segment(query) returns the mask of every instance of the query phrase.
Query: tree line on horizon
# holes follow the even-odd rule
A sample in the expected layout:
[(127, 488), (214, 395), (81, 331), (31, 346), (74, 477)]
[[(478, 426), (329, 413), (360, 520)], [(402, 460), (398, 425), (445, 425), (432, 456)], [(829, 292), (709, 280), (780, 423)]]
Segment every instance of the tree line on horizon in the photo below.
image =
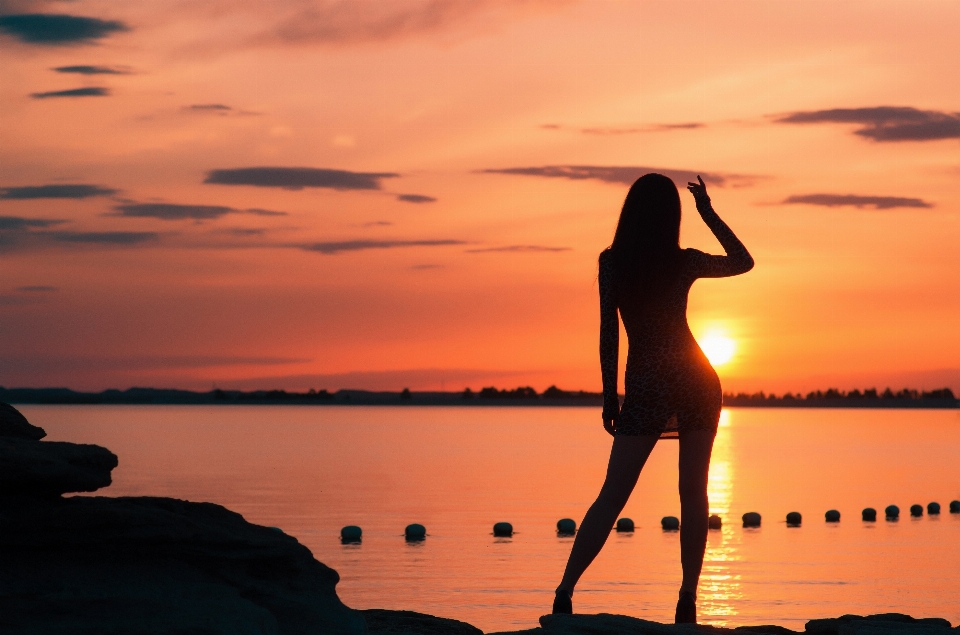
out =
[(724, 401), (776, 402), (791, 401), (862, 400), (955, 400), (956, 398), (952, 390), (946, 387), (929, 391), (921, 391), (905, 388), (895, 392), (888, 387), (880, 393), (875, 387), (861, 391), (857, 388), (847, 392), (834, 388), (830, 388), (825, 391), (812, 391), (805, 394), (788, 392), (779, 397), (773, 393), (767, 394), (762, 391), (754, 393), (723, 393)]

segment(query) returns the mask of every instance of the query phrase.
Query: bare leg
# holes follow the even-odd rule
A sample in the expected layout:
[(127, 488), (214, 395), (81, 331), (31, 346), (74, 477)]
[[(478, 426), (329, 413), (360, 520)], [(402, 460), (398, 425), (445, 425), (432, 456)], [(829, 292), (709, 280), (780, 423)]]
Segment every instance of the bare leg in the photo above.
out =
[(691, 431), (681, 434), (679, 453), (679, 491), (681, 503), (681, 558), (683, 577), (681, 592), (692, 592), (695, 596), (703, 563), (707, 535), (709, 507), (707, 493), (708, 474), (714, 436), (712, 432)]
[(642, 468), (659, 437), (655, 436), (615, 436), (613, 443), (605, 481), (597, 498), (585, 515), (575, 539), (559, 589), (572, 592), (578, 580), (603, 547), (618, 516), (623, 509), (635, 486)]

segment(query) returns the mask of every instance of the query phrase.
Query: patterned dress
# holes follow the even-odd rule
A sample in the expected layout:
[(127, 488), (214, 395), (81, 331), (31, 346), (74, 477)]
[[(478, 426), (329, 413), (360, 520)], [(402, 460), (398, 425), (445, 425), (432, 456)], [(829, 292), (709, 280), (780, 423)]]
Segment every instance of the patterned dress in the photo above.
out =
[[(684, 249), (678, 255), (676, 268), (658, 288), (642, 297), (638, 292), (622, 298), (618, 297), (617, 274), (612, 254), (608, 248), (599, 258), (599, 283), (601, 316), (600, 337), (600, 356), (604, 395), (603, 419), (616, 419), (616, 435), (658, 435), (662, 437), (676, 437), (689, 430), (716, 432), (722, 401), (719, 378), (691, 333), (686, 318), (688, 291), (697, 278), (734, 276), (752, 269), (753, 260), (744, 246), (710, 206), (706, 204), (700, 214), (728, 254), (724, 256), (709, 255), (696, 249)], [(625, 398), (621, 408), (617, 395), (619, 336), (618, 308), (628, 337), (628, 353), (624, 380)]]

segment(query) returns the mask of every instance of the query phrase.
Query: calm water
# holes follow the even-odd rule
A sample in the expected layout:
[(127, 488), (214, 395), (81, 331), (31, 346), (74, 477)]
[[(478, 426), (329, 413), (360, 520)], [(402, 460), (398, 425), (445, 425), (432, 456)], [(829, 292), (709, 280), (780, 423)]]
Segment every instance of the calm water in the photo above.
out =
[[(487, 631), (532, 627), (549, 608), (572, 539), (556, 537), (555, 522), (564, 516), (580, 520), (602, 482), (610, 442), (594, 408), (22, 406), (29, 420), (47, 429), (50, 439), (103, 444), (121, 457), (109, 495), (162, 495), (223, 504), (256, 523), (281, 527), (342, 575), (337, 591), (348, 606), (414, 610), (468, 621)], [(947, 503), (960, 497), (960, 411), (731, 409), (724, 411), (710, 474), (711, 507), (725, 519), (723, 530), (710, 532), (699, 602), (702, 622), (724, 625), (775, 623), (800, 630), (807, 618), (891, 611), (960, 620), (960, 514), (948, 514)], [(660, 531), (660, 517), (680, 514), (676, 483), (677, 442), (659, 443), (624, 514), (637, 522), (635, 534), (613, 534), (573, 597), (577, 612), (612, 612), (670, 622), (680, 580), (678, 534)], [(868, 505), (881, 510), (891, 502), (902, 508), (900, 522), (861, 523), (860, 510)], [(363, 526), (363, 545), (341, 546), (338, 529), (350, 523)], [(429, 537), (421, 544), (406, 544), (402, 529), (412, 521), (426, 525)], [(909, 505), (940, 501), (942, 516), (910, 519)], [(763, 528), (745, 531), (737, 521), (746, 510), (763, 514)], [(513, 539), (493, 539), (491, 525), (502, 520), (514, 523)], [(786, 528), (784, 516), (795, 509), (804, 515), (802, 528)], [(822, 514), (831, 507), (842, 511), (841, 523), (827, 526)]]

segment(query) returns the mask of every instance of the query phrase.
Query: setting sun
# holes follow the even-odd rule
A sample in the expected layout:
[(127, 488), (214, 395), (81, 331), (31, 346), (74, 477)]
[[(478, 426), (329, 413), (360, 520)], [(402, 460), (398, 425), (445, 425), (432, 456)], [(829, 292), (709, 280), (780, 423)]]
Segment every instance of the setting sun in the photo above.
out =
[(728, 337), (717, 334), (710, 334), (705, 337), (699, 343), (702, 350), (712, 365), (717, 366), (725, 364), (731, 360), (734, 354), (736, 347), (735, 341)]

